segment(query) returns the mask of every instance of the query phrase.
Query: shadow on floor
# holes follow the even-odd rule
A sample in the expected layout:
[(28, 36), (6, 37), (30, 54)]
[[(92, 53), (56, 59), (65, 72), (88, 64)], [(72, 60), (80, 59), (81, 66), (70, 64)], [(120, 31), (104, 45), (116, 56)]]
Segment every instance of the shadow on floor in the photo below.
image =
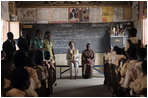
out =
[(111, 97), (112, 95), (112, 93), (107, 89), (108, 88), (103, 85), (95, 85), (97, 86), (82, 87), (73, 89), (65, 90), (64, 89), (60, 92), (55, 92), (57, 93), (50, 96), (52, 97)]
[[(60, 78), (60, 77), (56, 79), (71, 79), (70, 78), (70, 76), (63, 76)], [(104, 78), (104, 76), (102, 75), (98, 76), (94, 76), (91, 78), (95, 78), (93, 77), (98, 78)], [(86, 79), (81, 76), (77, 76), (77, 79)], [(90, 77), (89, 79), (91, 79)], [(74, 77), (73, 78), (74, 80)]]

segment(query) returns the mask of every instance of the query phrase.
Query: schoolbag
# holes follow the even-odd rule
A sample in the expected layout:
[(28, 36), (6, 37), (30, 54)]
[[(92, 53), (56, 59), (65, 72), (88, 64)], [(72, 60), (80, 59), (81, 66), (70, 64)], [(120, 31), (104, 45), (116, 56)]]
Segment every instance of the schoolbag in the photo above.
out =
[(132, 42), (129, 38), (128, 43), (129, 41), (129, 49), (131, 47), (136, 48), (137, 51), (141, 46), (141, 40), (138, 40), (138, 43), (135, 44), (133, 43)]

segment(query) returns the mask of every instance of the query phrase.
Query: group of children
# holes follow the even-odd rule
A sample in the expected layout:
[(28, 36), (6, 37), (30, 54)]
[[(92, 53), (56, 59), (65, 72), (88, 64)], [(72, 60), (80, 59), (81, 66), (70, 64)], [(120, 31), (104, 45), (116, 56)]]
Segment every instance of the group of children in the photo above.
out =
[(147, 93), (147, 46), (143, 47), (141, 42), (136, 36), (137, 31), (135, 28), (131, 28), (129, 31), (129, 38), (126, 43), (126, 47), (124, 48), (123, 49), (117, 46), (116, 46), (109, 52), (105, 54), (104, 59), (104, 67), (105, 79), (104, 84), (109, 86), (108, 87), (114, 88), (113, 89), (113, 94), (115, 94), (115, 96), (148, 96), (146, 95)]
[(56, 80), (56, 71), (54, 66), (54, 62), (50, 61), (50, 55), (48, 51), (45, 52), (44, 55), (45, 60), (43, 62), (43, 58), (42, 51), (38, 50), (34, 50), (27, 52), (25, 52), (21, 50), (17, 50), (14, 54), (12, 60), (9, 60), (5, 59), (5, 53), (3, 50), (1, 53), (2, 58), (1, 56), (2, 80), (1, 84), (2, 86), (1, 92), (2, 90), (2, 96), (13, 97), (46, 97), (50, 96), (51, 93), (52, 95), (53, 89), (52, 87)]

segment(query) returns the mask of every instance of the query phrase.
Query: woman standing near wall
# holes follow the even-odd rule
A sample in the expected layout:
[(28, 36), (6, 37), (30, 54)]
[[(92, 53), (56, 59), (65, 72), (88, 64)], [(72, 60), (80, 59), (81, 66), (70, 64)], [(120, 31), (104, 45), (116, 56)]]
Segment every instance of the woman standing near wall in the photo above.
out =
[(51, 41), (50, 37), (51, 39), (51, 33), (48, 31), (46, 31), (45, 34), (44, 45), (45, 51), (49, 51), (50, 55), (50, 60), (55, 60), (55, 57), (53, 47), (53, 41)]
[(47, 82), (50, 84), (49, 90), (50, 88), (50, 92), (52, 95), (53, 91), (53, 86), (51, 86), (55, 83), (56, 85), (55, 80), (56, 82), (56, 70), (55, 66), (56, 68), (55, 57), (53, 47), (53, 41), (51, 39), (51, 33), (48, 31), (46, 31), (45, 34), (44, 44), (45, 54), (45, 61), (47, 65), (50, 65), (50, 67), (48, 67), (49, 76), (49, 80), (51, 81)]
[[(36, 30), (35, 36), (30, 42), (30, 50), (39, 50), (43, 52), (41, 53), (44, 53), (43, 40), (41, 38), (42, 33), (41, 30), (37, 29), (39, 30)], [(44, 55), (43, 56), (44, 58)]]

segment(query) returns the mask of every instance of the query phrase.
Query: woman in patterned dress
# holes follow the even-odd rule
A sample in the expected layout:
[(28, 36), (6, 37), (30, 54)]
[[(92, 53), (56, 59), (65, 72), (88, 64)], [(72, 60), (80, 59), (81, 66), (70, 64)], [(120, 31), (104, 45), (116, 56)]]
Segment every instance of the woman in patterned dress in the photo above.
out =
[(82, 76), (85, 78), (91, 78), (91, 77), (93, 73), (93, 67), (95, 63), (95, 53), (92, 49), (91, 51), (90, 44), (89, 42), (86, 46), (87, 49), (82, 52)]

